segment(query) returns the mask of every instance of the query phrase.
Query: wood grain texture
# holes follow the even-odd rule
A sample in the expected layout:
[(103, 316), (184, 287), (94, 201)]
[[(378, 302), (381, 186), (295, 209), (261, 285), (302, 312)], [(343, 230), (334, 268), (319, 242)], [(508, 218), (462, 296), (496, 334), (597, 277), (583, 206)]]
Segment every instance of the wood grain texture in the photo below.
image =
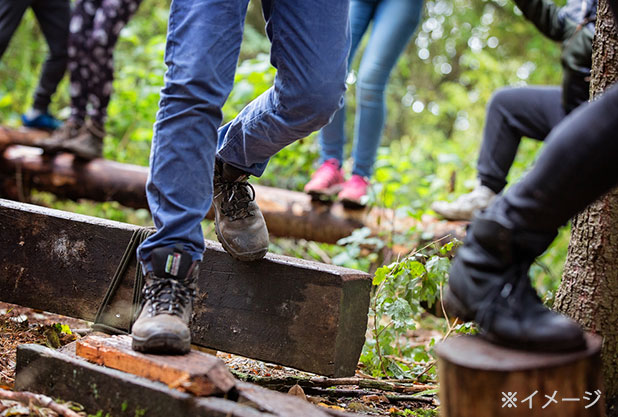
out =
[(171, 388), (179, 389), (200, 396), (207, 396), (225, 394), (234, 388), (235, 380), (222, 361), (214, 356), (194, 350), (185, 355), (153, 355), (145, 354), (132, 350), (130, 336), (116, 336), (92, 335), (77, 341), (75, 351), (76, 355), (94, 363), (156, 381), (163, 382)]
[[(330, 376), (348, 376), (354, 373), (364, 340), (371, 282), (367, 274), (358, 271), (270, 254), (260, 261), (249, 263), (235, 261), (216, 243), (207, 241), (198, 281), (198, 289), (191, 326), (193, 343), (210, 348), (276, 363)], [(135, 226), (0, 199), (0, 300), (92, 321), (136, 225)], [(124, 280), (105, 313), (105, 322), (124, 327), (128, 327), (135, 265), (131, 265)]]
[[(439, 357), (441, 417), (527, 417), (532, 416), (565, 417), (600, 417), (605, 415), (600, 354), (601, 337), (587, 334), (588, 348), (584, 351), (561, 354), (553, 353), (536, 353), (509, 349), (491, 344), (476, 336), (462, 336), (450, 338), (435, 347)], [(515, 406), (508, 407), (508, 403), (505, 399), (505, 393), (515, 394)], [(601, 399), (593, 406), (586, 408), (596, 397), (595, 390), (601, 390)], [(555, 393), (555, 401), (543, 407)], [(582, 396), (588, 396), (592, 400), (585, 400)], [(530, 400), (525, 399), (534, 393)]]

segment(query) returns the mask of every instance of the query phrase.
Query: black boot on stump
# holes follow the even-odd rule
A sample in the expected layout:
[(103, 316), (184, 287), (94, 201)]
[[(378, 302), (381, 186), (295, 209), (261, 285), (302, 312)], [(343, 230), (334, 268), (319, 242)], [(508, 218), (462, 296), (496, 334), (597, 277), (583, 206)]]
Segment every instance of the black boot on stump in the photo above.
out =
[(545, 307), (532, 285), (528, 276), (528, 271), (535, 258), (543, 252), (554, 238), (555, 234), (528, 233), (509, 229), (485, 213), (480, 213), (471, 224), (464, 244), (458, 251), (449, 273), (449, 281), (443, 298), (447, 312), (466, 321), (475, 321), (480, 327), (484, 336), (494, 343), (518, 349), (541, 351), (570, 351), (585, 348), (585, 341), (582, 329), (576, 322)]

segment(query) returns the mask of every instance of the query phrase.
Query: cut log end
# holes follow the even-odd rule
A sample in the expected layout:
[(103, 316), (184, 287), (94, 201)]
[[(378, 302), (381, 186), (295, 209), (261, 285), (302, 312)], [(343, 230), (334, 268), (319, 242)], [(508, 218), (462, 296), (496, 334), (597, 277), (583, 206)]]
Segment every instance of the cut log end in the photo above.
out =
[(603, 416), (605, 411), (602, 382), (600, 351), (601, 338), (587, 333), (588, 348), (582, 351), (566, 353), (542, 353), (514, 350), (494, 345), (477, 336), (463, 336), (451, 338), (437, 346), (439, 362), (441, 408), (443, 417), (498, 417), (502, 416), (515, 417), (537, 415), (562, 417)]

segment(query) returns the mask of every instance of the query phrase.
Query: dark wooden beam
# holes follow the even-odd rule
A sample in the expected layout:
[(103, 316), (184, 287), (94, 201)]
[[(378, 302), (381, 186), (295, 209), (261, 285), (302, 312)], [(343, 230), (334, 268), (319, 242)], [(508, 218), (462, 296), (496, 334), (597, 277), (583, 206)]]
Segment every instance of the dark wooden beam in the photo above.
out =
[[(261, 261), (249, 263), (235, 261), (218, 244), (207, 241), (200, 273), (191, 329), (193, 342), (198, 345), (297, 368), (325, 375), (346, 376), (354, 373), (364, 340), (371, 282), (367, 273), (271, 254)], [(92, 321), (136, 226), (0, 199), (0, 300)], [(122, 327), (128, 327), (135, 267), (133, 263), (111, 304), (105, 311), (105, 322)]]
[[(15, 130), (0, 127), (0, 195), (17, 200), (23, 199), (32, 188), (53, 193), (62, 198), (77, 199), (83, 198), (95, 201), (116, 201), (125, 206), (135, 208), (148, 208), (144, 190), (148, 172), (148, 168), (99, 159), (86, 163), (76, 161), (71, 154), (60, 154), (55, 157), (44, 156), (39, 148), (12, 145), (35, 145), (41, 143), (41, 132), (23, 129)], [(334, 243), (361, 227), (367, 226), (375, 233), (407, 233), (413, 226), (432, 236), (430, 240), (439, 239), (449, 235), (461, 238), (465, 233), (466, 222), (448, 222), (426, 217), (420, 222), (410, 218), (396, 215), (394, 211), (377, 207), (363, 210), (346, 209), (341, 203), (329, 204), (312, 201), (310, 197), (303, 193), (269, 187), (254, 185), (256, 192), (256, 200), (264, 215), (270, 232), (273, 236), (303, 239), (329, 243)], [(213, 219), (212, 210), (207, 217)], [(408, 246), (401, 251), (413, 249)]]

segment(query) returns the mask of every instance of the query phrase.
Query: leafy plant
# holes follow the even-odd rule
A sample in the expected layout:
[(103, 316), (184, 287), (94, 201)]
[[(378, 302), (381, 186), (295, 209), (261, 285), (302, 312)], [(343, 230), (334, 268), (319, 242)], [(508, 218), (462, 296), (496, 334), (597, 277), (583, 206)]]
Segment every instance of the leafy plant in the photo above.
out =
[[(378, 268), (373, 279), (374, 291), (370, 307), (369, 318), (370, 336), (363, 350), (361, 361), (373, 376), (389, 376), (397, 378), (418, 378), (430, 371), (433, 366), (433, 353), (424, 346), (411, 347), (404, 337), (407, 333), (416, 329), (426, 307), (430, 308), (439, 301), (442, 287), (446, 282), (450, 262), (448, 257), (460, 242), (453, 240), (432, 253), (428, 250), (429, 246), (417, 251), (394, 263)], [(435, 341), (431, 340), (430, 349)]]

